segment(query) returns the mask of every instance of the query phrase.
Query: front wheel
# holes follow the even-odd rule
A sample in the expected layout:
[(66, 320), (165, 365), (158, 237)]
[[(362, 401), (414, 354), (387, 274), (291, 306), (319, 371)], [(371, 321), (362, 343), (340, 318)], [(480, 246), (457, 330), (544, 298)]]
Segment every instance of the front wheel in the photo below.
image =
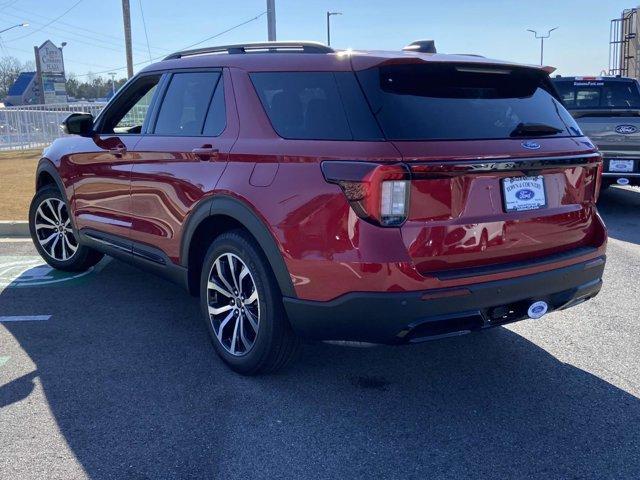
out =
[(204, 318), (217, 353), (229, 367), (239, 373), (247, 375), (277, 371), (285, 366), (294, 356), (300, 343), (291, 329), (282, 305), (282, 297), (274, 276), (261, 250), (254, 240), (243, 231), (237, 230), (221, 234), (211, 245), (205, 258), (201, 279), (201, 300)]
[(66, 203), (61, 193), (54, 187), (48, 186), (38, 190), (31, 203), (29, 213), (29, 225), (31, 237), (38, 252), (49, 265), (56, 269), (68, 271), (84, 271), (97, 263), (104, 256), (88, 247), (79, 244), (72, 227), (70, 216)]

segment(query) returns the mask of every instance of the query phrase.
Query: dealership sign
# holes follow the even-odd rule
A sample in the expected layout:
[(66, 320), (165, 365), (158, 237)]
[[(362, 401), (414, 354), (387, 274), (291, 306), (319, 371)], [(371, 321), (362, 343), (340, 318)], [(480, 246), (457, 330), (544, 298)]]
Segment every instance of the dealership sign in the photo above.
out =
[(66, 83), (62, 50), (49, 40), (48, 40), (39, 47), (35, 47), (37, 71), (42, 93), (42, 100), (45, 104), (60, 103), (67, 103)]

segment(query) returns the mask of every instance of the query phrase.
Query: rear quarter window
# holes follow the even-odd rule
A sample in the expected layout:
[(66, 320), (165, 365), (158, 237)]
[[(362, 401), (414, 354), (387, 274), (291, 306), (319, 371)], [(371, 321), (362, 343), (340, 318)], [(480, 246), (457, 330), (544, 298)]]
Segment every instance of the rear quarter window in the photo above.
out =
[(266, 113), (274, 129), (279, 136), (289, 139), (325, 140), (381, 140), (382, 135), (367, 105), (353, 73), (349, 72), (255, 72), (250, 77)]

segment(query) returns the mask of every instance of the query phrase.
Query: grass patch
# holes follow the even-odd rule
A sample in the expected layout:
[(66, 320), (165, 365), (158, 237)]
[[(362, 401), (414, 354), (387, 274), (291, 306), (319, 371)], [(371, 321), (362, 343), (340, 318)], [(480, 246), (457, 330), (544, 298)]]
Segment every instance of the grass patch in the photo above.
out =
[(0, 220), (27, 220), (29, 204), (34, 194), (35, 184), (35, 172), (42, 149), (35, 150), (0, 152)]

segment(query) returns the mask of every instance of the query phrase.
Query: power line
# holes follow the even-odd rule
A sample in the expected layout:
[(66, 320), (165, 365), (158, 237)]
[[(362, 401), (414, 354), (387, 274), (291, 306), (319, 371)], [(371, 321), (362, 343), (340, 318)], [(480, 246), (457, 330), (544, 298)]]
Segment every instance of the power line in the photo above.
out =
[[(56, 26), (56, 28), (69, 33), (83, 36), (87, 38), (91, 38), (97, 41), (105, 43), (113, 43), (113, 40), (121, 41), (121, 37), (90, 29), (64, 21), (58, 21), (58, 25), (64, 25), (73, 29), (73, 31), (66, 30)], [(12, 6), (11, 8), (29, 15), (38, 17), (48, 21), (52, 18), (15, 6)], [(164, 48), (151, 46), (151, 49), (160, 51), (171, 52), (171, 50)], [(17, 18), (23, 19), (23, 16), (19, 16), (8, 12), (2, 12), (3, 15), (8, 15)], [(134, 45), (137, 45), (141, 48), (145, 48), (145, 45), (139, 42), (133, 42)], [(92, 35), (80, 34), (75, 31), (80, 30), (93, 34)], [(32, 21), (31, 23), (42, 25), (44, 24), (41, 22), (36, 22)], [(97, 37), (103, 37), (103, 39)]]
[[(30, 24), (43, 25), (43, 30), (48, 32), (53, 35), (65, 36), (65, 39), (72, 38), (74, 42), (80, 43), (111, 51), (122, 52), (122, 48), (114, 47), (114, 43), (113, 40), (106, 40), (81, 33), (65, 29), (58, 26), (51, 26), (45, 27), (43, 23), (35, 21), (29, 20)], [(5, 12), (3, 12), (4, 15), (8, 15), (15, 18), (24, 19), (24, 17)], [(86, 40), (78, 40), (78, 38), (93, 40), (93, 42), (101, 42), (99, 43), (93, 43)], [(134, 51), (143, 51), (137, 49)], [(161, 51), (165, 49), (157, 49)]]
[(42, 27), (22, 36), (17, 37), (7, 40), (10, 41), (15, 41), (24, 38), (28, 37), (40, 31), (59, 20), (59, 19), (63, 17), (82, 2), (84, 0), (79, 0), (71, 6), (60, 15), (49, 22)]
[[(268, 12), (265, 11), (248, 20), (244, 21), (225, 30), (202, 40), (187, 46), (179, 49), (180, 50), (186, 50), (218, 37), (235, 29), (245, 25), (258, 19), (263, 16)], [(75, 76), (82, 77), (91, 75), (93, 76), (111, 72), (114, 71), (123, 70), (128, 67), (124, 66), (122, 67), (114, 67), (104, 71), (96, 72), (87, 72), (89, 73)], [(153, 61), (163, 58), (164, 54), (150, 59)], [(147, 60), (142, 62), (138, 62), (133, 64), (133, 66), (138, 66), (142, 64), (147, 63)]]
[(138, 0), (141, 13), (142, 23), (143, 21), (143, 27), (145, 35), (149, 57), (149, 61), (151, 64), (152, 60), (152, 56), (151, 51), (149, 44), (149, 40), (146, 23), (142, 4), (142, 0)]

